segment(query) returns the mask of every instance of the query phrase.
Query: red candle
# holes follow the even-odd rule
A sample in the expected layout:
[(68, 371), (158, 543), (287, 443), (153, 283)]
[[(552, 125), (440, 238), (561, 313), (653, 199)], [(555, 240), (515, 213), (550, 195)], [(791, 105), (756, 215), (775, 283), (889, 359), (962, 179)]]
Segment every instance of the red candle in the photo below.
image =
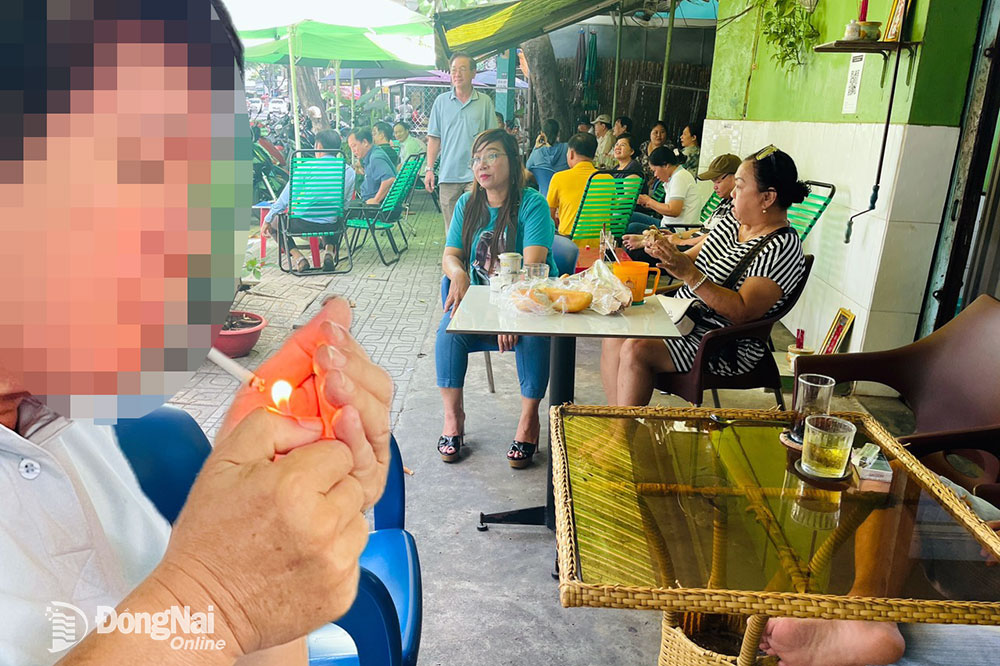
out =
[(858, 21), (862, 22), (867, 21), (868, 0), (861, 0), (861, 3)]

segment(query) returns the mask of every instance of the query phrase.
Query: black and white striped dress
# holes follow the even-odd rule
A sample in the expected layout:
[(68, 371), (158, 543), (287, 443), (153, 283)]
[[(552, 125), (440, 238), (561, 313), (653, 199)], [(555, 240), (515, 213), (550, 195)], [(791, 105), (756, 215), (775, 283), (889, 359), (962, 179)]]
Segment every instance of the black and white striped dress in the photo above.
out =
[[(805, 259), (798, 235), (793, 232), (772, 238), (767, 245), (753, 260), (734, 288), (737, 292), (747, 277), (764, 277), (773, 280), (782, 291), (782, 295), (764, 316), (770, 316), (784, 305), (788, 294), (798, 286), (805, 273)], [(709, 233), (695, 261), (695, 265), (715, 284), (723, 283), (745, 254), (766, 238), (761, 236), (742, 243), (738, 239), (740, 224), (735, 218), (726, 215)], [(712, 310), (688, 335), (681, 338), (667, 338), (665, 342), (677, 372), (686, 372), (691, 369), (702, 337), (710, 330), (732, 325), (731, 321)], [(709, 364), (710, 371), (721, 376), (733, 376), (750, 371), (768, 350), (756, 340), (741, 339), (729, 350), (710, 359)], [(698, 298), (685, 284), (674, 295), (679, 298)]]

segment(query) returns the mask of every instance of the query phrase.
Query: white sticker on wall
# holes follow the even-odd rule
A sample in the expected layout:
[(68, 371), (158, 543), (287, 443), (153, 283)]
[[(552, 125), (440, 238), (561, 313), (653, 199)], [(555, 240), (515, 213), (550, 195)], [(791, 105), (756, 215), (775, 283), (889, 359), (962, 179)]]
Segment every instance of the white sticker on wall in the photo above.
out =
[(857, 108), (860, 91), (861, 80), (865, 59), (865, 55), (860, 53), (851, 54), (851, 58), (845, 90), (842, 112), (844, 114), (856, 114)]

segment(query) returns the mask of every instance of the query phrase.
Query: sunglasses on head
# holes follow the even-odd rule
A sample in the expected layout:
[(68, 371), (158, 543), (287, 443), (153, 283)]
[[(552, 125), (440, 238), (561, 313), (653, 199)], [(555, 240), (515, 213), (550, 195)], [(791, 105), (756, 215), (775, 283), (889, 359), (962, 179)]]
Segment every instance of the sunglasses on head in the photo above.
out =
[(755, 160), (759, 161), (764, 159), (776, 153), (779, 149), (775, 145), (771, 144), (757, 152), (754, 157)]

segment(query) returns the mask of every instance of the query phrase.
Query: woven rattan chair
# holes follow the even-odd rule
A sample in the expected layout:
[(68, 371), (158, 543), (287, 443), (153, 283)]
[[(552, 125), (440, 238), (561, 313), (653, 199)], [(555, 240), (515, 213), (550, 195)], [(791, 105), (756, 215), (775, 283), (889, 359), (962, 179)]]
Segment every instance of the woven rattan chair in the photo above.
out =
[(767, 346), (773, 325), (786, 315), (799, 299), (810, 274), (814, 257), (806, 254), (804, 275), (797, 288), (789, 297), (783, 307), (770, 317), (745, 324), (731, 326), (709, 331), (702, 339), (691, 370), (685, 373), (662, 373), (656, 376), (655, 387), (659, 390), (679, 396), (697, 406), (701, 406), (704, 390), (711, 390), (715, 407), (720, 407), (717, 389), (740, 389), (765, 388), (773, 391), (778, 407), (785, 409), (781, 388), (781, 376), (772, 354), (768, 352), (764, 353), (757, 365), (750, 372), (735, 376), (721, 376), (713, 374), (709, 369), (709, 359), (741, 339), (755, 339)]
[(926, 465), (972, 491), (981, 483), (997, 480), (1000, 428), (1000, 363), (996, 355), (996, 342), (1000, 337), (1000, 301), (988, 295), (981, 295), (953, 320), (930, 335), (909, 345), (887, 351), (800, 357), (796, 360), (796, 374), (817, 373), (832, 377), (839, 382), (868, 381), (884, 384), (897, 391), (915, 414), (916, 433), (898, 439), (910, 445), (915, 455), (924, 455), (944, 449), (979, 450), (969, 456), (963, 455), (980, 467), (983, 472), (972, 476), (959, 472), (939, 453), (923, 460)]

